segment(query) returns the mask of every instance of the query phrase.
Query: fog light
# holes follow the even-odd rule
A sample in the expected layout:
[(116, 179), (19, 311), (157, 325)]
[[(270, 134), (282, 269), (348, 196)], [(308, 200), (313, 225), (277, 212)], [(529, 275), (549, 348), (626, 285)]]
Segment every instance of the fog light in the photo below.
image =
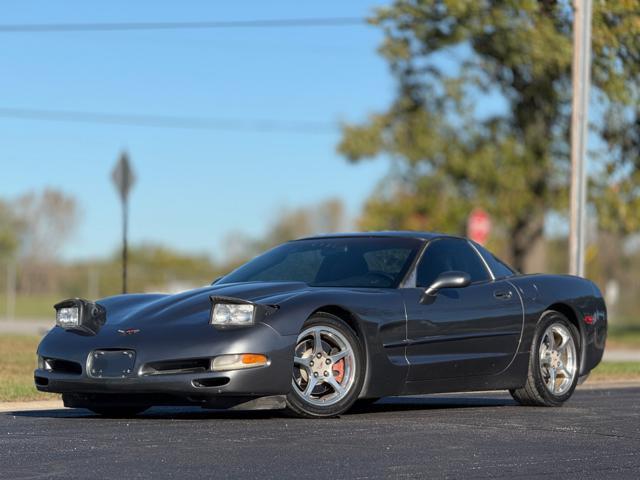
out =
[(50, 362), (49, 359), (43, 357), (38, 355), (37, 366), (38, 369), (40, 369), (48, 371), (52, 371), (52, 367)]
[(265, 355), (259, 354), (235, 354), (231, 355), (223, 355), (214, 358), (211, 365), (211, 369), (214, 371), (224, 371), (242, 369), (257, 367), (267, 365), (268, 363), (268, 359)]

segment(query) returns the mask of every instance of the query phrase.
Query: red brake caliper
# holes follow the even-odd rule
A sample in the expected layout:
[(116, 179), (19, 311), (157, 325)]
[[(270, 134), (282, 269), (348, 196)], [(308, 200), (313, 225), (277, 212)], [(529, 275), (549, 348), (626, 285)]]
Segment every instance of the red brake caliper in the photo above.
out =
[(344, 375), (344, 358), (336, 362), (333, 366), (333, 374), (337, 382), (340, 383), (342, 382)]

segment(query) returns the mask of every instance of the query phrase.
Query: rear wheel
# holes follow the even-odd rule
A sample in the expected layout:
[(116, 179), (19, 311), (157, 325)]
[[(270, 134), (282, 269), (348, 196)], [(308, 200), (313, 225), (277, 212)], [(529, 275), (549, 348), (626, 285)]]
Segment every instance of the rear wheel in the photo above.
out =
[(514, 399), (523, 405), (542, 406), (560, 406), (570, 398), (577, 384), (579, 368), (579, 335), (577, 329), (564, 315), (554, 311), (549, 311), (544, 313), (536, 330), (531, 350), (528, 375), (526, 383), (521, 389), (509, 390)]
[(352, 406), (361, 390), (364, 377), (364, 364), (362, 347), (358, 338), (351, 328), (335, 316), (323, 313), (315, 315), (306, 321), (297, 340), (294, 356), (292, 387), (291, 391), (287, 396), (287, 406), (290, 412), (298, 416), (309, 417), (327, 417), (339, 415)]

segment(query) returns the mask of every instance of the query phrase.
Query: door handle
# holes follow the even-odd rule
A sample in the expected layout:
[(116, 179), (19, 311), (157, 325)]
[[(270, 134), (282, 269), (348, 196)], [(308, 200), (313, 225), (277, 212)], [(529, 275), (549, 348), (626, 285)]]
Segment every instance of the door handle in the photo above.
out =
[(509, 290), (505, 291), (494, 291), (494, 296), (496, 299), (503, 300), (508, 300), (512, 298), (513, 292)]

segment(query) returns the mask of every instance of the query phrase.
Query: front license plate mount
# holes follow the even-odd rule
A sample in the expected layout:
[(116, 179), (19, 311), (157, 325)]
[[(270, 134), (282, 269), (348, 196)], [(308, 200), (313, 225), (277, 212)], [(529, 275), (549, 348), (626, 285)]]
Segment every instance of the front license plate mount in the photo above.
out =
[(135, 375), (134, 370), (136, 355), (134, 350), (122, 349), (117, 350), (94, 350), (90, 355), (87, 363), (89, 376), (97, 378), (127, 378)]

